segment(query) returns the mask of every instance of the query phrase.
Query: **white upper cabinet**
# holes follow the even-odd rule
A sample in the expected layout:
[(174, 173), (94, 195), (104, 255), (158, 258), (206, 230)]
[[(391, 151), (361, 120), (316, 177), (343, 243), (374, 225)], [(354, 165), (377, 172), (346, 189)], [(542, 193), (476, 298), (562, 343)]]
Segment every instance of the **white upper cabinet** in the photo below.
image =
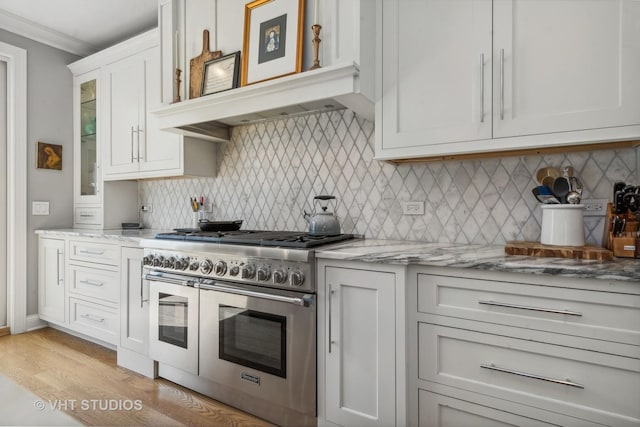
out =
[(640, 135), (640, 34), (640, 1), (636, 0), (455, 0), (378, 0), (377, 44), (381, 53), (377, 58), (376, 157), (382, 159), (401, 159), (538, 148), (637, 139)]

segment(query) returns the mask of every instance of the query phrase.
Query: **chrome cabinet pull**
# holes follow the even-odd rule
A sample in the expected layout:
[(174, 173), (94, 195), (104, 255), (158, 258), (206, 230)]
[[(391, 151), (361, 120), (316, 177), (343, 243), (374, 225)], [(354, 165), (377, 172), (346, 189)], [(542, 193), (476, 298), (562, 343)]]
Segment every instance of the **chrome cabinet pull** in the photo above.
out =
[(503, 307), (535, 311), (566, 315), (577, 316), (582, 316), (582, 313), (573, 311), (552, 309), (548, 308), (523, 305), (499, 302), (487, 300), (479, 300), (478, 303), (484, 305), (496, 306)]
[(81, 254), (92, 255), (103, 255), (104, 253), (104, 251), (97, 250), (97, 251), (90, 250), (86, 249), (83, 249), (79, 250), (80, 255)]
[(329, 290), (328, 313), (328, 353), (331, 353), (332, 349), (332, 345), (334, 342), (332, 338), (332, 303), (333, 295), (335, 292), (332, 288), (332, 284), (329, 284)]
[(64, 253), (58, 249), (57, 251), (56, 249), (57, 255), (57, 276), (58, 286), (62, 283), (64, 282), (64, 276), (60, 274), (61, 270), (60, 265), (60, 255), (63, 255)]
[(484, 53), (482, 53), (480, 59), (481, 64), (480, 71), (480, 122), (483, 123), (484, 121), (484, 63), (485, 61), (484, 57)]
[(82, 218), (90, 218), (94, 216), (93, 214), (80, 214), (79, 216)]
[(89, 280), (80, 280), (79, 283), (93, 286), (100, 287), (104, 285), (104, 282), (100, 282)]
[(504, 49), (500, 49), (500, 120), (504, 120)]
[(585, 389), (584, 385), (580, 384), (567, 380), (561, 380), (542, 376), (509, 369), (503, 368), (498, 367), (493, 364), (481, 364), (480, 367), (486, 369), (492, 370), (515, 375), (538, 380), (545, 381), (557, 384), (570, 386), (576, 388)]
[(140, 133), (144, 131), (142, 128), (141, 130), (139, 125), (138, 124), (137, 131), (137, 140), (138, 144), (137, 151), (138, 157), (137, 159), (138, 161), (143, 160), (143, 157), (141, 157), (140, 152)]
[(140, 291), (141, 303), (140, 307), (143, 308), (143, 304), (146, 302), (148, 302), (148, 298), (146, 301), (144, 298), (143, 292), (144, 282), (143, 265), (141, 261), (140, 266)]
[(105, 318), (97, 317), (98, 316), (93, 316), (89, 314), (84, 314), (80, 315), (80, 317), (99, 323), (103, 323), (105, 320)]
[(134, 142), (133, 135), (135, 131), (134, 130), (134, 126), (131, 126), (131, 162), (133, 163), (135, 159), (134, 154)]

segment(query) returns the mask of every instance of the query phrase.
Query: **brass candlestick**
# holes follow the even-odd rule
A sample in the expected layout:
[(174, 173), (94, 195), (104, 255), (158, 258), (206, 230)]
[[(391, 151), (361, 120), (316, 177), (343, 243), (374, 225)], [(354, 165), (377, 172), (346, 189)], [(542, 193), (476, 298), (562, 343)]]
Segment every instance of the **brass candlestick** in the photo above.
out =
[(173, 103), (176, 103), (181, 101), (180, 93), (181, 79), (181, 70), (178, 68), (176, 68), (175, 73), (175, 77), (176, 83), (175, 81), (176, 86), (175, 90), (175, 94), (174, 98)]
[(321, 40), (319, 36), (322, 26), (317, 24), (311, 26), (314, 36), (313, 41), (314, 49), (314, 62), (310, 69), (311, 70), (321, 68), (319, 60), (319, 47)]

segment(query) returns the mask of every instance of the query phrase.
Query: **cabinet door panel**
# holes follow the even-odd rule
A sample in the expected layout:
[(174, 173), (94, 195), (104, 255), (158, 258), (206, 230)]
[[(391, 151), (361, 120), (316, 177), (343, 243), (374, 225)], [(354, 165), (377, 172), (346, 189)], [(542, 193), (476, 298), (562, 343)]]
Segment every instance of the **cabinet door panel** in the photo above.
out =
[(65, 323), (65, 256), (65, 241), (56, 239), (47, 239), (41, 238), (39, 242), (39, 257), (38, 290), (39, 315), (41, 319), (57, 323)]
[(405, 0), (399, 1), (387, 1), (383, 3), (383, 25), (382, 96), (386, 101), (381, 105), (384, 122), (382, 143), (383, 149), (405, 148), (457, 141), (466, 141), (491, 138), (491, 1)]
[(107, 67), (106, 74), (107, 95), (105, 160), (104, 171), (105, 175), (134, 172), (138, 171), (138, 139), (140, 135), (138, 131), (139, 119), (141, 84), (143, 76), (142, 62), (136, 56), (132, 56)]
[(367, 425), (391, 426), (395, 424), (395, 323), (395, 276), (391, 273), (377, 272), (328, 267), (326, 271), (328, 319), (331, 347), (326, 355), (326, 419), (340, 425), (359, 425), (366, 421)]
[(494, 137), (504, 137), (640, 124), (640, 80), (636, 77), (640, 66), (640, 2), (636, 0), (551, 1), (541, 0), (495, 0), (494, 5)]
[(141, 118), (140, 128), (143, 130), (140, 134), (140, 171), (151, 171), (177, 169), (183, 164), (182, 155), (181, 136), (160, 130), (157, 118), (150, 112), (161, 105), (161, 81), (159, 48), (157, 47), (145, 52), (141, 59), (144, 69), (144, 82), (145, 92), (144, 97), (145, 111)]
[(142, 266), (143, 250), (139, 248), (132, 248), (122, 247), (121, 279), (121, 325), (120, 346), (144, 355), (148, 355), (149, 327), (148, 282), (142, 279)]

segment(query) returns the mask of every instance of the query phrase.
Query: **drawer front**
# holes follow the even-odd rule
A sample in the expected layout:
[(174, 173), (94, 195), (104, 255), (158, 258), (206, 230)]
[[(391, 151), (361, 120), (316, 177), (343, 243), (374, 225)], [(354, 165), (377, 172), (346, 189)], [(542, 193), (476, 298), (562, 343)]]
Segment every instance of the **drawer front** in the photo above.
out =
[(69, 259), (116, 266), (119, 265), (120, 259), (120, 246), (115, 244), (111, 244), (88, 241), (69, 240)]
[(74, 220), (75, 224), (84, 225), (94, 225), (98, 226), (101, 225), (101, 209), (96, 207), (75, 207)]
[(97, 339), (116, 345), (118, 344), (119, 318), (117, 310), (109, 307), (74, 298), (70, 298), (69, 302), (70, 318), (69, 324), (71, 329), (75, 330)]
[(70, 292), (76, 294), (92, 297), (114, 303), (118, 303), (120, 294), (119, 283), (119, 272), (90, 268), (71, 264), (69, 267), (70, 283)]
[(418, 375), (420, 379), (450, 386), (555, 412), (578, 416), (586, 411), (603, 412), (627, 418), (625, 424), (631, 419), (636, 423), (640, 423), (640, 406), (637, 399), (640, 394), (640, 360), (549, 344), (424, 323), (418, 323)]
[(423, 274), (418, 274), (418, 312), (441, 315), (572, 335), (640, 346), (640, 295), (632, 295), (526, 284)]
[[(418, 425), (425, 427), (437, 426), (444, 427), (459, 427), (463, 426), (484, 427), (509, 427), (518, 426), (537, 427), (556, 426), (561, 425), (567, 427), (594, 427), (603, 425), (579, 419), (530, 408), (523, 408), (510, 402), (493, 400), (490, 404), (491, 406), (482, 405), (420, 389), (418, 393), (419, 404), (418, 415)], [(526, 412), (524, 415), (519, 412)]]

